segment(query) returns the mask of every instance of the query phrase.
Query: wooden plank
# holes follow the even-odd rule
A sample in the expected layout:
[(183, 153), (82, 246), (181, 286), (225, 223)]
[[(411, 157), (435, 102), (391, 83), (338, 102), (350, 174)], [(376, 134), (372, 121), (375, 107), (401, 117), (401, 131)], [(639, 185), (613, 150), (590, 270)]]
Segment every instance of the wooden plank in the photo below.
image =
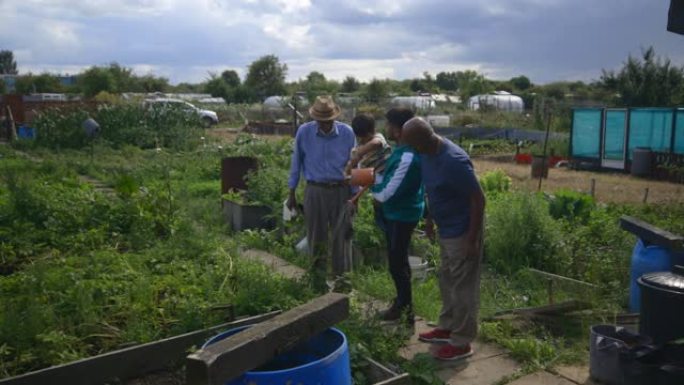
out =
[(409, 373), (406, 373), (374, 384), (375, 385), (410, 385), (412, 384)]
[(372, 359), (366, 358), (365, 360), (369, 363), (367, 370), (368, 381), (372, 381), (376, 385), (410, 385), (411, 383), (409, 373), (398, 374), (383, 365)]
[(596, 285), (581, 281), (575, 279), (554, 274), (546, 272), (532, 268), (528, 268), (528, 271), (542, 276), (548, 279), (554, 280), (563, 281), (592, 288), (596, 288)]
[(505, 318), (505, 316), (510, 315), (528, 316), (533, 317), (539, 315), (557, 315), (569, 312), (585, 309), (589, 307), (589, 305), (580, 301), (575, 300), (571, 300), (555, 304), (536, 307), (520, 308), (501, 311), (496, 313), (487, 320), (493, 320)]
[(363, 371), (367, 378), (367, 382), (372, 382), (374, 383), (384, 381), (398, 376), (398, 374), (394, 372), (385, 366), (374, 360), (370, 358), (365, 358), (365, 360), (368, 364)]
[(654, 226), (646, 222), (630, 216), (622, 216), (620, 219), (620, 225), (622, 229), (630, 232), (642, 239), (651, 243), (676, 251), (684, 249), (684, 237), (672, 233)]
[(242, 332), (211, 345), (188, 356), (186, 362), (186, 378), (189, 385), (202, 384), (219, 385), (238, 377), (246, 371), (256, 368), (268, 362), (274, 357), (296, 346), (299, 342), (304, 341), (322, 332), (331, 326), (347, 318), (349, 314), (349, 300), (346, 295), (335, 293), (330, 293), (288, 311), (266, 322), (254, 326)]
[(162, 340), (131, 347), (80, 360), (73, 362), (36, 371), (1, 380), (0, 385), (34, 385), (55, 384), (88, 385), (104, 384), (114, 379), (124, 379), (136, 377), (154, 371), (161, 369), (171, 362), (181, 360), (186, 356), (188, 349), (195, 345), (200, 345), (210, 336), (219, 331), (236, 327), (258, 323), (272, 318), (281, 312), (277, 311), (266, 314), (250, 317)]

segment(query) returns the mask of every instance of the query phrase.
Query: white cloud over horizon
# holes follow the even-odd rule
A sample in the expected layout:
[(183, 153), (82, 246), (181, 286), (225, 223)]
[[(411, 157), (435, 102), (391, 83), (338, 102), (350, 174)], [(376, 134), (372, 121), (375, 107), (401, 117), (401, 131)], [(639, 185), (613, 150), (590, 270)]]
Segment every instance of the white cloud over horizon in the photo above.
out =
[(328, 78), (339, 79), (351, 74), (362, 80), (387, 77), (401, 79), (445, 71), (473, 69), (497, 80), (524, 74), (539, 84), (558, 80), (590, 80), (599, 78), (602, 69), (618, 69), (629, 54), (639, 55), (642, 48), (653, 45), (658, 54), (669, 57), (675, 65), (684, 65), (684, 36), (668, 33), (665, 29), (669, 0), (487, 0), (350, 0), (346, 2), (310, 0), (136, 0), (0, 0), (0, 49), (14, 50), (20, 72), (44, 72), (76, 73), (92, 65), (102, 65), (115, 61), (140, 73), (169, 77), (172, 83), (203, 81), (210, 73), (235, 68), (243, 77), (249, 64), (262, 55), (275, 54), (289, 67), (288, 79), (295, 80), (314, 70), (324, 73)]

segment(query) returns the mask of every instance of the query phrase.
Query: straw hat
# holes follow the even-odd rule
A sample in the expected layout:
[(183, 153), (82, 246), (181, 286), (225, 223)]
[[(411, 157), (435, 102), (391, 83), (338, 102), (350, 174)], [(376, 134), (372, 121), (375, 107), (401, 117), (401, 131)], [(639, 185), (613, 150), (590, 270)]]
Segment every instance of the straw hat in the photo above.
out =
[(309, 114), (311, 118), (317, 121), (329, 121), (333, 120), (340, 115), (341, 111), (340, 107), (336, 104), (330, 96), (318, 96), (315, 101), (313, 105), (309, 110)]

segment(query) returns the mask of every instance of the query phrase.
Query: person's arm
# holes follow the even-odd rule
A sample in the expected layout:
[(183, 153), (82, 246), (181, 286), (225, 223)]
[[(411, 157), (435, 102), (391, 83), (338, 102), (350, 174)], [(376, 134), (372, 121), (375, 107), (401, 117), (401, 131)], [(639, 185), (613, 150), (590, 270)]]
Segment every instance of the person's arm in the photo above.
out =
[(431, 242), (435, 240), (435, 225), (432, 219), (429, 206), (429, 201), (426, 193), (424, 196), (424, 226), (425, 234)]
[(385, 179), (389, 178), (389, 180), (384, 180), (383, 184), (373, 189), (373, 197), (380, 202), (385, 202), (395, 195), (407, 174), (415, 156), (412, 152), (406, 152), (402, 155), (398, 166), (391, 175), (386, 175)]
[(469, 245), (469, 251), (468, 256), (477, 256), (480, 252), (482, 232), (483, 232), (484, 211), (485, 207), (485, 197), (479, 183), (478, 183), (476, 188), (472, 191), (469, 198), (470, 204), (469, 226), (466, 235), (467, 244)]
[(471, 161), (465, 162), (452, 162), (449, 168), (449, 172), (452, 176), (451, 180), (452, 186), (456, 191), (460, 191), (460, 198), (456, 197), (453, 199), (467, 199), (469, 204), (469, 218), (468, 229), (464, 235), (466, 238), (466, 245), (465, 255), (469, 257), (479, 255), (480, 251), (484, 219), (485, 197), (474, 170)]
[(372, 152), (382, 148), (383, 144), (379, 138), (373, 138), (368, 142), (364, 145), (358, 146), (354, 152), (354, 156), (351, 157), (349, 163), (349, 169), (357, 167), (361, 159), (366, 155)]
[(295, 139), (294, 148), (291, 160), (290, 174), (288, 181), (289, 195), (287, 205), (290, 210), (294, 210), (297, 204), (295, 192), (300, 178), (301, 171), (304, 153), (301, 149), (301, 136), (298, 132)]

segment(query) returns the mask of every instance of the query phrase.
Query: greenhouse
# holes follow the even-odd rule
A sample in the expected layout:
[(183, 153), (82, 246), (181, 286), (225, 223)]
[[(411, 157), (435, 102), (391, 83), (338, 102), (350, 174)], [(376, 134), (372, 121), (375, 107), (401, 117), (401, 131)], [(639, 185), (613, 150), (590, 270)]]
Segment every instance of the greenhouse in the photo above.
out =
[(599, 108), (573, 108), (570, 150), (571, 156), (575, 162), (583, 162), (592, 164), (596, 168), (616, 169), (630, 171), (635, 151), (648, 151), (652, 154), (673, 157), (684, 154), (684, 108), (631, 108), (627, 109)]
[(496, 91), (492, 94), (477, 95), (468, 99), (468, 108), (472, 110), (479, 110), (486, 107), (495, 109), (501, 111), (522, 113), (524, 110), (524, 102), (522, 98), (505, 91)]

